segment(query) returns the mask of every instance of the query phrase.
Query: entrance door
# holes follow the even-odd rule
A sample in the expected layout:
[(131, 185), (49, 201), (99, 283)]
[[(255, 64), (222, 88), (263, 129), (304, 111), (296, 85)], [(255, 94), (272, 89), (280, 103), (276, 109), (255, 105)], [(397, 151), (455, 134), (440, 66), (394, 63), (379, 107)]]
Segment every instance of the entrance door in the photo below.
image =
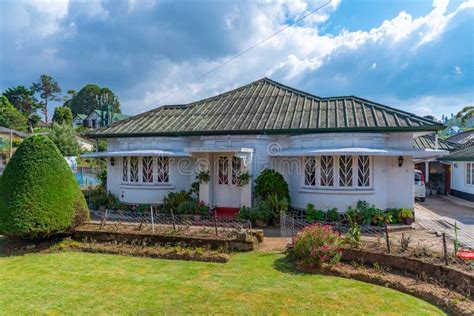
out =
[(238, 176), (242, 166), (242, 163), (240, 158), (232, 156), (226, 156), (222, 155), (217, 158), (216, 169), (214, 180), (214, 202), (217, 207), (236, 208), (240, 208), (241, 196), (240, 187), (237, 186), (238, 180)]

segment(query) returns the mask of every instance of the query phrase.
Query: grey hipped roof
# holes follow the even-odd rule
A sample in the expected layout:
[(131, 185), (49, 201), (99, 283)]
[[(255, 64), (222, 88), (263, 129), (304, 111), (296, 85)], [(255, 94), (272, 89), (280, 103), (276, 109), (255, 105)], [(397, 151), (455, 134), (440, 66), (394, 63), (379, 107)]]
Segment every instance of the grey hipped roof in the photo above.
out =
[(469, 161), (473, 162), (474, 160), (474, 146), (470, 146), (463, 149), (455, 151), (449, 155), (445, 156), (441, 158), (440, 159), (444, 161)]
[(138, 136), (175, 136), (198, 135), (255, 134), (294, 134), (328, 132), (359, 132), (434, 131), (442, 129), (443, 125), (425, 118), (403, 111), (353, 96), (321, 98), (284, 85), (267, 78), (263, 78), (242, 87), (196, 102), (184, 105), (163, 106), (96, 130), (90, 133), (90, 137), (95, 138)]
[(419, 149), (436, 149), (452, 151), (462, 148), (462, 145), (452, 142), (438, 138), (438, 146), (436, 146), (436, 140), (435, 135), (423, 135), (425, 136), (420, 136), (414, 139), (414, 148)]

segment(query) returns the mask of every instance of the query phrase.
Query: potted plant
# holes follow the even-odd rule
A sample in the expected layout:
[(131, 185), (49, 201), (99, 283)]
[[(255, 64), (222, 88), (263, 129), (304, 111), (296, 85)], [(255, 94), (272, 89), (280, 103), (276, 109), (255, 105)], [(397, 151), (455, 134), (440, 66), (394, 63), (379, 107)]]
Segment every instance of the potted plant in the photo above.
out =
[(247, 171), (241, 171), (238, 176), (238, 179), (237, 186), (241, 187), (246, 185), (249, 184), (251, 177), (250, 173), (246, 170)]
[(403, 222), (407, 225), (411, 225), (414, 221), (414, 214), (412, 210), (411, 209), (403, 208), (399, 210), (398, 214), (398, 218), (399, 222)]

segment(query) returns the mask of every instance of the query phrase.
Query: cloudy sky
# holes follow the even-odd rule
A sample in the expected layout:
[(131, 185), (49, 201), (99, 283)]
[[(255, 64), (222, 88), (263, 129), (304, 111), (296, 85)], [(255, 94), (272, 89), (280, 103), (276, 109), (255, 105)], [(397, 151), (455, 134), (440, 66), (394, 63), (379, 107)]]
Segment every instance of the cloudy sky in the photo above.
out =
[(370, 0), (334, 0), (322, 9), (240, 57), (206, 76), (202, 75), (323, 4), (324, 0), (259, 1), (199, 0), (112, 0), (94, 1), (58, 0), (42, 1), (2, 0), (0, 4), (0, 90), (17, 85), (29, 85), (44, 73), (57, 79), (63, 91), (80, 88), (89, 82), (109, 87), (118, 94), (124, 113), (135, 114), (165, 104), (183, 103), (214, 95), (267, 76), (277, 81), (320, 96), (355, 95), (420, 114), (449, 115), (465, 105), (474, 104), (474, 1)]

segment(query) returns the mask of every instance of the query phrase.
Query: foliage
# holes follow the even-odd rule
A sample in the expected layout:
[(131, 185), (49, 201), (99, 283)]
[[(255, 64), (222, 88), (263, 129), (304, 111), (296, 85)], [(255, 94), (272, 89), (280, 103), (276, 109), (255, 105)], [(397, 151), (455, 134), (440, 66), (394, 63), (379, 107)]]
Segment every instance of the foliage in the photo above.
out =
[(337, 208), (332, 208), (328, 210), (326, 214), (327, 220), (330, 221), (335, 222), (340, 220), (340, 214), (338, 212)]
[(397, 217), (399, 222), (403, 222), (406, 218), (413, 218), (414, 216), (414, 214), (412, 210), (407, 208), (403, 208), (398, 210)]
[(98, 143), (98, 151), (101, 152), (106, 151), (107, 149), (107, 141), (103, 140), (99, 140)]
[(180, 214), (185, 214), (204, 215), (209, 215), (209, 208), (204, 202), (200, 202), (193, 200), (190, 200), (180, 203), (177, 209), (177, 213)]
[(321, 210), (316, 210), (313, 203), (308, 203), (306, 208), (305, 211), (306, 215), (306, 219), (309, 221), (317, 221), (315, 220), (321, 221), (325, 220), (325, 213)]
[(311, 267), (319, 267), (323, 264), (334, 264), (340, 261), (342, 254), (340, 236), (328, 225), (313, 224), (304, 228), (297, 236), (294, 244), (293, 255), (294, 259), (299, 263)]
[(57, 82), (51, 76), (42, 74), (40, 77), (39, 82), (33, 84), (31, 88), (35, 93), (39, 93), (42, 100), (40, 103), (40, 105), (45, 117), (45, 122), (48, 123), (48, 101), (55, 101), (59, 99), (57, 94), (61, 92), (61, 90)]
[(196, 180), (197, 180), (199, 184), (206, 183), (208, 183), (210, 179), (210, 174), (208, 170), (204, 171), (200, 171), (196, 176)]
[(360, 243), (361, 237), (361, 230), (355, 216), (356, 214), (353, 212), (348, 212), (347, 215), (347, 219), (349, 224), (349, 228), (347, 236), (349, 244), (353, 247), (358, 247)]
[(291, 202), (288, 185), (283, 176), (278, 172), (272, 169), (264, 169), (261, 174), (257, 177), (255, 187), (255, 192), (260, 198), (265, 199), (271, 194), (276, 193), (279, 200), (284, 199), (289, 203)]
[[(88, 115), (90, 113), (94, 110), (102, 110), (102, 106), (98, 98), (98, 97), (106, 95), (108, 96), (109, 100), (114, 100), (115, 95), (108, 87), (101, 88), (97, 85), (93, 84), (87, 84), (76, 94), (70, 99), (64, 103), (64, 107), (69, 107), (74, 115), (79, 114), (84, 114)], [(120, 108), (120, 103), (116, 100), (113, 105), (113, 109), (115, 113), (121, 113)]]
[(400, 242), (401, 252), (405, 252), (408, 248), (410, 243), (411, 243), (411, 237), (405, 237), (405, 235), (403, 232), (401, 235)]
[(90, 201), (91, 207), (95, 209), (99, 209), (102, 206), (109, 206), (110, 198), (108, 192), (106, 192), (103, 188), (99, 188), (95, 190), (91, 190), (90, 195)]
[(102, 169), (98, 174), (98, 179), (99, 179), (101, 183), (101, 187), (105, 189), (106, 189), (107, 185), (107, 170), (106, 168), (102, 168)]
[(0, 98), (0, 125), (8, 128), (17, 130), (22, 131), (27, 131), (27, 120), (9, 101), (3, 94)]
[(259, 221), (266, 223), (271, 219), (272, 219), (273, 215), (272, 209), (268, 202), (263, 201), (251, 208), (247, 207), (242, 207), (237, 215), (237, 219), (241, 219), (250, 220), (254, 224)]
[(456, 117), (461, 120), (461, 127), (465, 127), (467, 122), (474, 116), (474, 106), (470, 105), (472, 106), (466, 106), (460, 111), (456, 114)]
[(266, 201), (271, 207), (273, 215), (274, 220), (275, 218), (279, 218), (280, 214), (285, 213), (288, 211), (288, 206), (289, 206), (287, 201), (286, 198), (279, 198), (279, 197), (276, 192), (269, 194), (266, 199)]
[(65, 124), (66, 125), (71, 125), (73, 120), (73, 118), (72, 113), (70, 109), (66, 107), (56, 107), (54, 111), (53, 118), (53, 122), (58, 124), (61, 125)]
[(137, 212), (141, 212), (142, 213), (147, 212), (151, 212), (151, 205), (149, 204), (140, 204), (136, 209)]
[(63, 125), (56, 124), (54, 123), (50, 132), (48, 136), (55, 144), (60, 151), (64, 156), (76, 156), (80, 154), (81, 147), (76, 138), (74, 130), (71, 126)]
[(88, 210), (85, 199), (71, 170), (57, 148), (51, 140), (44, 135), (35, 135), (26, 139), (17, 150), (5, 170), (0, 183), (0, 232), (6, 235), (21, 237), (43, 237), (66, 232), (89, 217)]
[(35, 114), (34, 114), (30, 116), (28, 120), (29, 123), (32, 128), (36, 128), (41, 120), (41, 117), (39, 115)]
[(167, 196), (164, 197), (163, 206), (163, 211), (168, 212), (172, 211), (176, 213), (180, 204), (187, 201), (190, 201), (191, 199), (190, 193), (183, 190), (182, 191), (176, 192), (169, 192)]
[(237, 186), (241, 187), (249, 184), (251, 179), (251, 175), (250, 175), (249, 171), (245, 170), (246, 171), (241, 171), (238, 176), (238, 181)]
[(27, 119), (31, 117), (36, 111), (40, 106), (37, 99), (35, 98), (34, 91), (23, 86), (16, 86), (18, 87), (9, 88), (2, 93), (18, 111)]

